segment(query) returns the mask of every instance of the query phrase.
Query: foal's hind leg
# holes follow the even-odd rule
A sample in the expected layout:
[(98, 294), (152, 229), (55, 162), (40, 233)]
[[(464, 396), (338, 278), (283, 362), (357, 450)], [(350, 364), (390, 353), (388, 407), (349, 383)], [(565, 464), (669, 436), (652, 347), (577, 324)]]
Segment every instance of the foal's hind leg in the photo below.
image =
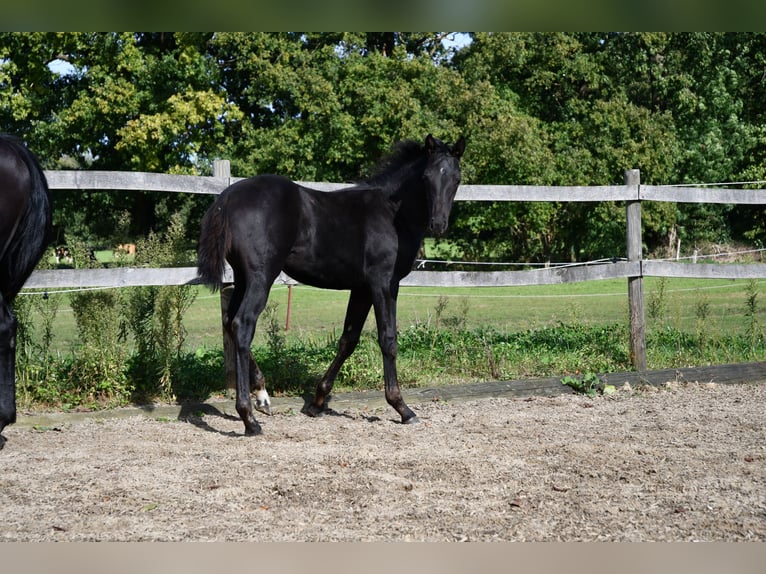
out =
[[(8, 425), (16, 422), (15, 385), (15, 336), (17, 322), (9, 306), (0, 294), (0, 432)], [(6, 439), (0, 434), (0, 449), (2, 449)]]
[(332, 389), (334, 381), (341, 367), (345, 361), (354, 351), (359, 341), (361, 332), (370, 309), (372, 303), (369, 294), (366, 290), (352, 290), (350, 296), (345, 319), (343, 333), (340, 339), (337, 354), (330, 366), (318, 384), (313, 402), (305, 408), (304, 412), (310, 416), (319, 416), (325, 408), (325, 402)]
[(265, 307), (271, 281), (259, 280), (254, 277), (248, 277), (246, 281), (235, 277), (235, 291), (226, 320), (225, 326), (229, 331), (235, 347), (236, 391), (236, 409), (245, 425), (245, 435), (252, 435), (260, 434), (261, 428), (253, 416), (252, 403), (250, 397), (251, 385), (263, 387), (263, 376), (252, 357), (250, 349), (258, 317)]

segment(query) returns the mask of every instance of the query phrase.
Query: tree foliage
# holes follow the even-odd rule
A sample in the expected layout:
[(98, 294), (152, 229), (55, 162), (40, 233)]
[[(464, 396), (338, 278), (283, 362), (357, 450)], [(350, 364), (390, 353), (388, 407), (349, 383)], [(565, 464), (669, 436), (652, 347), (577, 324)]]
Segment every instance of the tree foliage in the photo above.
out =
[[(131, 170), (210, 175), (214, 158), (230, 158), (235, 177), (272, 172), (301, 180), (353, 181), (366, 176), (375, 160), (399, 138), (421, 138), (429, 132), (449, 140), (464, 134), (470, 142), (463, 162), (464, 182), (489, 184), (600, 185), (621, 183), (625, 169), (640, 168), (644, 183), (663, 184), (762, 180), (766, 167), (766, 33), (475, 33), (465, 45), (448, 48), (449, 33), (33, 33), (0, 33), (0, 130), (25, 138), (47, 169)], [(523, 261), (580, 260), (624, 255), (624, 209), (620, 204), (526, 203), (470, 204), (456, 203), (450, 236), (439, 247), (469, 258)], [(168, 228), (173, 213), (184, 213), (193, 232), (210, 198), (151, 193), (55, 192), (55, 221), (61, 237), (76, 235), (92, 243), (120, 243)], [(766, 238), (766, 222), (762, 207), (651, 203), (645, 207), (645, 238), (648, 250), (662, 250), (673, 236), (689, 243), (735, 239), (762, 244)]]

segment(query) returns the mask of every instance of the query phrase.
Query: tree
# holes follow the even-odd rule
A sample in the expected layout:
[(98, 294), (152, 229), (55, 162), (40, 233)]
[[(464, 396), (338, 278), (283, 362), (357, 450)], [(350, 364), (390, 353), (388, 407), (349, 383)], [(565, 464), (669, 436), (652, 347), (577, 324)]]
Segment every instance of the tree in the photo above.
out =
[(221, 70), (222, 81), (228, 95), (244, 114), (242, 130), (227, 152), (234, 159), (233, 172), (246, 175), (262, 172), (277, 172), (301, 180), (352, 181), (364, 176), (376, 158), (385, 153), (395, 141), (405, 138), (423, 138), (430, 130), (445, 137), (457, 134), (456, 114), (449, 109), (453, 94), (445, 95), (461, 80), (458, 74), (435, 63), (429, 48), (436, 40), (424, 34), (386, 36), (353, 34), (253, 33), (221, 33), (214, 36), (212, 49)]
[[(10, 80), (0, 97), (11, 103), (2, 121), (6, 130), (25, 135), (31, 147), (37, 151), (46, 167), (149, 171), (192, 174), (209, 172), (211, 159), (222, 146), (240, 115), (217, 88), (216, 71), (205, 51), (210, 34), (167, 34), (95, 33), (29, 34), (11, 33), (0, 36), (0, 52), (7, 62), (2, 68)], [(66, 232), (84, 236), (93, 242), (106, 241), (118, 218), (126, 211), (132, 215), (134, 233), (140, 233), (157, 226), (165, 226), (171, 213), (180, 209), (191, 209), (190, 204), (200, 203), (200, 199), (166, 194), (87, 193), (89, 194), (54, 194), (55, 224)], [(48, 65), (55, 60), (68, 63), (70, 72), (62, 74), (52, 71)]]
[[(469, 143), (463, 162), (464, 182), (558, 185), (620, 184), (626, 169), (639, 168), (646, 183), (697, 183), (762, 179), (766, 168), (765, 33), (475, 33), (469, 45), (457, 51), (444, 47), (445, 33), (291, 33), (0, 33), (0, 129), (23, 136), (47, 168), (128, 170), (209, 175), (213, 159), (229, 158), (236, 177), (274, 171), (299, 180), (355, 181), (368, 175), (375, 161), (399, 138), (421, 139), (429, 132), (448, 140), (466, 135)], [(475, 204), (457, 203), (448, 246), (473, 259), (499, 258), (533, 262), (619, 256), (624, 249), (621, 204)], [(54, 193), (55, 221), (60, 230), (100, 243), (120, 242), (168, 227), (172, 213), (187, 215), (190, 246), (195, 241), (198, 222), (210, 199), (164, 193)], [(649, 250), (661, 249), (676, 232), (686, 243), (730, 238), (765, 241), (762, 208), (653, 203), (646, 205), (644, 236)]]

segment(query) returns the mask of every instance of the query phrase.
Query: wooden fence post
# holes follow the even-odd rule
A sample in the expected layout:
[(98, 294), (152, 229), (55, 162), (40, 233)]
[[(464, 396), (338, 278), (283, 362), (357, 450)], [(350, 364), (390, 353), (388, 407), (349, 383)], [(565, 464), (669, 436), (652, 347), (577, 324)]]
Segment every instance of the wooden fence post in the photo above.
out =
[(644, 309), (643, 284), (643, 274), (641, 269), (642, 253), (642, 237), (641, 204), (638, 192), (640, 184), (640, 170), (634, 169), (625, 171), (624, 180), (626, 186), (634, 187), (636, 192), (635, 199), (626, 201), (626, 224), (627, 256), (628, 262), (639, 262), (639, 276), (628, 277), (630, 348), (630, 355), (633, 366), (639, 372), (646, 370), (645, 318)]
[[(236, 389), (236, 368), (235, 363), (236, 359), (234, 342), (223, 327), (223, 322), (226, 315), (234, 288), (232, 283), (224, 283), (221, 288), (220, 293), (220, 300), (223, 340), (224, 365), (226, 389), (230, 391)], [(214, 160), (213, 169), (213, 175), (216, 177), (227, 178), (231, 177), (229, 160)]]

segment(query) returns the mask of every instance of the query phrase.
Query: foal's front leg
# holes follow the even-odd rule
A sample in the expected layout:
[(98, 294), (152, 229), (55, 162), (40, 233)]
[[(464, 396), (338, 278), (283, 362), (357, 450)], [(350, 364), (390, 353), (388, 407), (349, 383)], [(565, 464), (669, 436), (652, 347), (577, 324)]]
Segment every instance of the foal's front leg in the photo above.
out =
[(368, 290), (352, 290), (350, 296), (344, 323), (344, 330), (339, 342), (338, 351), (332, 363), (317, 385), (314, 401), (304, 409), (305, 414), (314, 417), (321, 415), (326, 406), (326, 399), (332, 389), (335, 378), (346, 359), (353, 353), (359, 341), (361, 332), (372, 304)]
[(406, 404), (402, 397), (397, 377), (396, 360), (398, 349), (396, 326), (396, 295), (386, 289), (375, 295), (373, 301), (378, 331), (378, 339), (383, 359), (385, 390), (386, 401), (400, 414), (402, 424), (411, 424), (420, 422), (417, 416)]

